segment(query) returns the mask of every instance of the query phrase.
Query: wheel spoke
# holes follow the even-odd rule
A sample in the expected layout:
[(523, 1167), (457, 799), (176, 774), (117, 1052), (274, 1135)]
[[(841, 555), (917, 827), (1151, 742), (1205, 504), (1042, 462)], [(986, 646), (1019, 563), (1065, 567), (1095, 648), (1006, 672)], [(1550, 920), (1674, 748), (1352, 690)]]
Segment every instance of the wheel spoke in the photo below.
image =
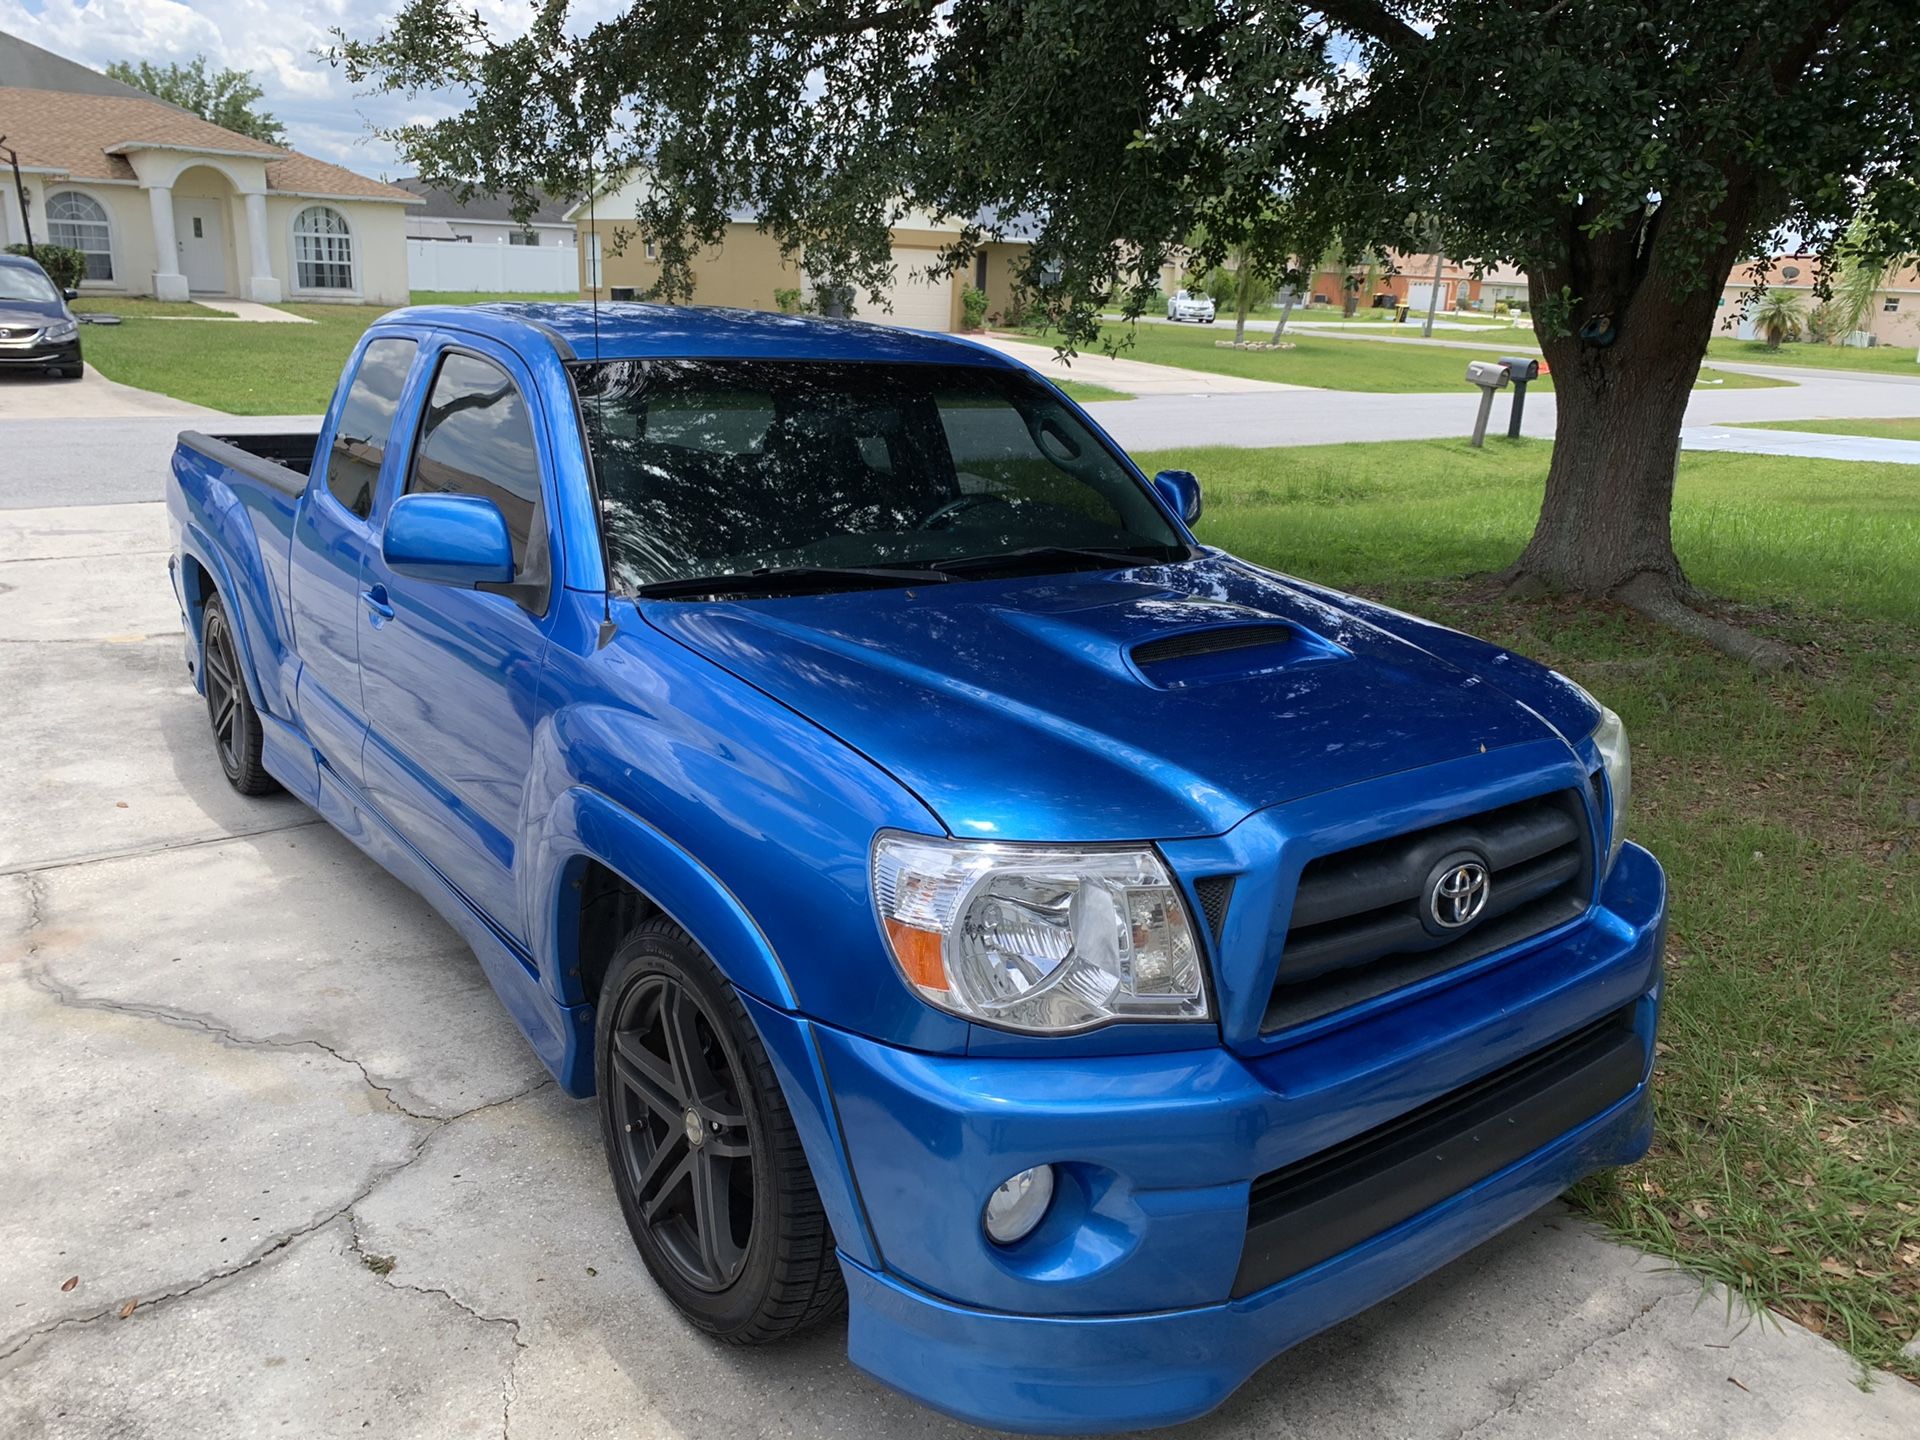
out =
[(682, 1124), (686, 1103), (676, 1094), (677, 1076), (643, 1045), (635, 1031), (615, 1032), (612, 1056), (613, 1069), (619, 1080), (644, 1103), (676, 1127)]
[(231, 739), (236, 708), (233, 696), (229, 693), (223, 697), (219, 708), (213, 720), (213, 726), (217, 735), (224, 739)]
[(666, 1177), (654, 1191), (651, 1197), (643, 1197), (641, 1201), (643, 1218), (650, 1224), (655, 1221), (683, 1182), (687, 1181), (690, 1175), (699, 1169), (699, 1156), (689, 1148), (679, 1161), (671, 1167)]
[(696, 1005), (685, 992), (676, 988), (669, 993), (663, 1007), (662, 1018), (670, 1057), (681, 1094), (688, 1105), (711, 1113), (717, 1103), (724, 1103), (724, 1093), (708, 1062), (698, 1033)]
[(683, 1160), (687, 1146), (683, 1133), (669, 1132), (666, 1138), (660, 1142), (642, 1168), (636, 1186), (636, 1193), (643, 1205), (651, 1205), (661, 1181)]
[(704, 1143), (703, 1148), (711, 1155), (727, 1159), (746, 1158), (751, 1155), (751, 1141), (743, 1125), (729, 1125), (719, 1133), (710, 1133)]
[(729, 1281), (737, 1271), (744, 1253), (732, 1236), (729, 1181), (731, 1161), (708, 1155), (695, 1156), (693, 1171), (694, 1218), (700, 1255), (713, 1280), (723, 1282)]

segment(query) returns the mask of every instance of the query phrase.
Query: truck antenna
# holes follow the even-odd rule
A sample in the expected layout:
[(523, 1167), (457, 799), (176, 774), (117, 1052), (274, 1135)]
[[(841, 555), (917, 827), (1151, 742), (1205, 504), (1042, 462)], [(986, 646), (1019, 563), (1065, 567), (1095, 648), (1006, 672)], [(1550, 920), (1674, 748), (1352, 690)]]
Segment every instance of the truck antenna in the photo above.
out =
[(598, 324), (598, 297), (603, 279), (604, 259), (595, 206), (595, 185), (592, 153), (590, 149), (587, 159), (587, 177), (590, 241), (592, 248), (590, 258), (592, 262), (591, 285), (589, 289), (595, 359), (600, 360), (600, 346)]

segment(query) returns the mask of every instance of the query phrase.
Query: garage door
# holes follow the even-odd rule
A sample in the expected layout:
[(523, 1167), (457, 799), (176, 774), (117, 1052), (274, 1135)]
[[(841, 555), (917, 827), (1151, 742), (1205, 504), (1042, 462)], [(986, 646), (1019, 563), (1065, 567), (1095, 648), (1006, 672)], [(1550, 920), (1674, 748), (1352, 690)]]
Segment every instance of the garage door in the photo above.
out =
[(950, 278), (929, 279), (925, 273), (928, 267), (938, 262), (939, 254), (935, 249), (897, 248), (893, 251), (896, 267), (894, 288), (891, 293), (892, 309), (890, 313), (875, 309), (865, 317), (885, 323), (918, 329), (945, 331), (951, 329), (951, 305), (952, 283)]
[[(1408, 304), (1413, 314), (1424, 314), (1428, 308), (1434, 287), (1432, 282), (1410, 284)], [(1438, 308), (1444, 310), (1448, 303), (1448, 283), (1442, 282), (1439, 287)]]

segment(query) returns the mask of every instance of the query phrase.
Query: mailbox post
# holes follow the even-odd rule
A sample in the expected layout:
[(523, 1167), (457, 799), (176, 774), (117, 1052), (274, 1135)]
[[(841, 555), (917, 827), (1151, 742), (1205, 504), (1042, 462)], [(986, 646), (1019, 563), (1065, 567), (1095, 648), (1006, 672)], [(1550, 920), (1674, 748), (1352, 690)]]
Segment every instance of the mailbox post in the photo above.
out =
[(1472, 361), (1467, 366), (1466, 379), (1482, 389), (1471, 442), (1475, 448), (1482, 448), (1495, 391), (1506, 387), (1510, 377), (1506, 364), (1496, 361)]
[(1506, 368), (1514, 387), (1507, 435), (1509, 439), (1520, 439), (1522, 418), (1528, 383), (1539, 376), (1539, 361), (1528, 357), (1501, 357), (1500, 364)]

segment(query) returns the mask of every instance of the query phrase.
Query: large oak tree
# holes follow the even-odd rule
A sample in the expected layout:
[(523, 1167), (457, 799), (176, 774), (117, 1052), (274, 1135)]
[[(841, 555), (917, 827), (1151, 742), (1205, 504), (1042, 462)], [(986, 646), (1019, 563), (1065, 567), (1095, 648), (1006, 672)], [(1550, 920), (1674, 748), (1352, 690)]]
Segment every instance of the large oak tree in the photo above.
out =
[(1826, 254), (1853, 222), (1889, 254), (1920, 241), (1920, 19), (1913, 0), (1328, 0), (1315, 4), (1216, 0), (651, 0), (591, 28), (570, 24), (566, 0), (544, 0), (525, 36), (501, 41), (457, 0), (410, 0), (382, 35), (341, 38), (337, 57), (355, 79), (384, 89), (460, 88), (466, 106), (447, 120), (394, 132), (424, 174), (530, 201), (536, 187), (577, 194), (587, 177), (644, 169), (656, 182), (634, 219), (660, 247), (663, 295), (684, 295), (691, 259), (723, 234), (728, 212), (746, 206), (817, 275), (873, 289), (887, 278), (887, 226), (907, 206), (978, 223), (952, 258), (1008, 215), (1037, 226), (1032, 282), (1069, 343), (1087, 343), (1102, 301), (1140, 308), (1161, 259), (1186, 238), (1267, 258), (1414, 248), (1439, 224), (1454, 254), (1520, 265), (1529, 275), (1535, 327), (1556, 379), (1558, 433), (1538, 526), (1511, 574), (1526, 586), (1616, 597), (1738, 649), (1752, 644), (1700, 614), (1671, 543), (1670, 516), (1681, 418), (1733, 263), (1788, 244)]

